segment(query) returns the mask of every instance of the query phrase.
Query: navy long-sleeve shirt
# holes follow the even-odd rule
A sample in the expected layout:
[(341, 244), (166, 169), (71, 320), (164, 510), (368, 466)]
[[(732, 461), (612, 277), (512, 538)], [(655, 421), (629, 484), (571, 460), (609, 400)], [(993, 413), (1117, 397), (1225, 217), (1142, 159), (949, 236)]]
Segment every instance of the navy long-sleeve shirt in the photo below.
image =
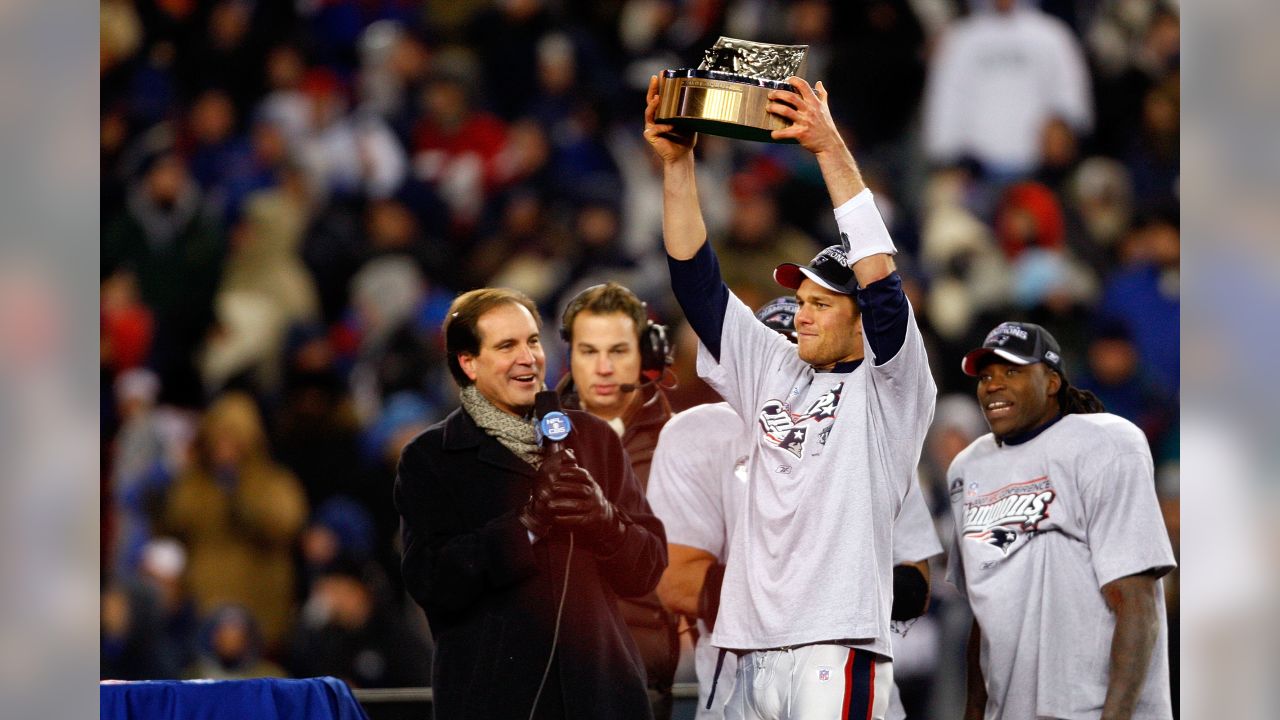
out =
[[(679, 260), (667, 255), (673, 291), (692, 328), (715, 359), (719, 362), (723, 321), (730, 290), (723, 282), (716, 255), (707, 241), (690, 260)], [(855, 299), (862, 314), (863, 330), (874, 353), (877, 365), (881, 365), (893, 358), (902, 347), (908, 326), (908, 304), (899, 274), (894, 272), (886, 277), (857, 290)], [(846, 372), (855, 368), (856, 364), (841, 364), (832, 370)]]

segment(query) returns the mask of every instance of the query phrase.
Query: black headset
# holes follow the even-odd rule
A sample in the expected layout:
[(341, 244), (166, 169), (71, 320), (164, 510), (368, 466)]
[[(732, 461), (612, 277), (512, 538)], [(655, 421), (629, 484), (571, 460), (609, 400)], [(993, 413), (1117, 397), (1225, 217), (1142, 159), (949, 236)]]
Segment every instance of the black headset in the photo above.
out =
[(655, 381), (659, 379), (666, 368), (673, 364), (673, 353), (666, 325), (658, 324), (650, 320), (646, 322), (646, 326), (640, 335), (641, 373), (646, 379)]
[[(645, 327), (639, 333), (638, 342), (641, 361), (641, 375), (643, 381), (654, 382), (659, 380), (667, 368), (671, 366), (674, 360), (672, 347), (667, 326), (646, 319)], [(580, 310), (582, 298), (592, 291), (605, 286), (607, 282), (586, 288), (572, 299), (567, 305), (561, 319), (560, 328), (560, 336), (564, 342), (569, 343), (571, 335), (567, 320), (572, 311)], [(641, 302), (641, 306), (647, 309), (647, 303)]]

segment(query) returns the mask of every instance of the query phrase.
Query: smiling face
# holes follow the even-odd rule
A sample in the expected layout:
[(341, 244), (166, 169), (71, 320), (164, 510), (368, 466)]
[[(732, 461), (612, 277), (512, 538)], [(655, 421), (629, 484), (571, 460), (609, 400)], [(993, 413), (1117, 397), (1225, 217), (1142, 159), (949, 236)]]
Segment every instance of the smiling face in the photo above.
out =
[(479, 342), (479, 352), (475, 354), (463, 352), (458, 355), (459, 365), (481, 394), (498, 408), (513, 415), (524, 416), (533, 405), (535, 395), (542, 387), (545, 370), (545, 358), (539, 335), (538, 325), (528, 309), (513, 302), (500, 305), (484, 313), (475, 324)]
[(638, 331), (632, 317), (621, 312), (602, 314), (581, 311), (572, 321), (571, 372), (583, 409), (605, 420), (610, 420), (621, 415), (635, 394), (621, 391), (622, 384), (636, 385), (640, 382), (641, 360), (638, 341)]
[(993, 433), (998, 439), (1032, 430), (1052, 420), (1060, 412), (1056, 395), (1061, 386), (1061, 376), (1043, 363), (1020, 365), (996, 360), (984, 363), (978, 368), (977, 400)]
[(837, 363), (861, 359), (864, 354), (861, 319), (852, 297), (829, 290), (807, 278), (800, 285), (796, 293), (799, 309), (794, 319), (799, 358), (819, 369), (829, 369)]

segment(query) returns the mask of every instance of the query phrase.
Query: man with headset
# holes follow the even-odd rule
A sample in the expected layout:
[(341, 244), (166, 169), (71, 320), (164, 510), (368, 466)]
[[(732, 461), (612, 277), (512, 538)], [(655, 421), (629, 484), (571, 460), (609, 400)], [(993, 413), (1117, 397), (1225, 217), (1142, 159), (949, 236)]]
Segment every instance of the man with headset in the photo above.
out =
[[(642, 489), (647, 488), (650, 465), (660, 432), (672, 414), (668, 400), (658, 383), (671, 360), (665, 326), (649, 321), (645, 305), (633, 292), (614, 281), (588, 288), (567, 303), (560, 332), (570, 351), (570, 372), (557, 388), (565, 408), (579, 408), (607, 422), (620, 437)], [(675, 615), (666, 610), (654, 591), (640, 597), (619, 599), (619, 607), (644, 660), (649, 697), (656, 720), (669, 720), (673, 708), (672, 685), (680, 654)]]

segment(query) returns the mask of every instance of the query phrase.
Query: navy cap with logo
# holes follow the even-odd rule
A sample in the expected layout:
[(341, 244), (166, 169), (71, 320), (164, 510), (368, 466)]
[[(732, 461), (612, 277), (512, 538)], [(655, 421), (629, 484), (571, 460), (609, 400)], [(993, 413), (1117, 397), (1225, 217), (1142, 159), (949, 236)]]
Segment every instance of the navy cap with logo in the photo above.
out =
[(982, 360), (991, 356), (996, 356), (1004, 361), (1020, 365), (1043, 363), (1058, 373), (1066, 381), (1066, 375), (1062, 367), (1060, 346), (1054, 337), (1044, 328), (1038, 324), (1019, 322), (1004, 322), (988, 333), (981, 347), (968, 352), (962, 360), (962, 369), (967, 375), (976, 376)]
[(826, 248), (816, 255), (806, 267), (791, 263), (783, 263), (774, 269), (774, 278), (777, 283), (795, 291), (806, 277), (828, 290), (847, 295), (853, 295), (857, 289), (857, 281), (852, 269), (848, 265), (846, 254), (840, 245), (834, 245)]
[(794, 341), (795, 337), (794, 317), (799, 310), (799, 305), (796, 299), (790, 296), (784, 296), (772, 300), (757, 310), (756, 316), (764, 325)]

